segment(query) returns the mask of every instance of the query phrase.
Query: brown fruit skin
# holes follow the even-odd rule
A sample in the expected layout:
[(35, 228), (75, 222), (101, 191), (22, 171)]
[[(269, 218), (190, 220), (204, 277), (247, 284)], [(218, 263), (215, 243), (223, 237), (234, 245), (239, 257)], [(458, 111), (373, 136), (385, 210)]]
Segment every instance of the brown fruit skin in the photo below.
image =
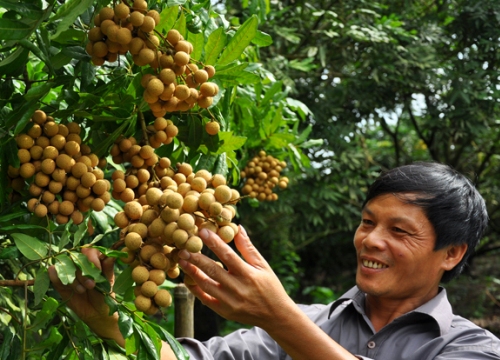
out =
[(206, 132), (210, 135), (217, 135), (220, 130), (220, 125), (215, 121), (211, 121), (206, 124), (205, 127)]
[(154, 300), (157, 305), (161, 307), (169, 307), (172, 303), (172, 295), (167, 291), (169, 290), (161, 289), (154, 295)]
[(141, 294), (146, 297), (151, 298), (156, 295), (156, 294), (158, 291), (158, 285), (154, 282), (150, 280), (148, 280), (141, 285)]
[(135, 298), (134, 303), (138, 311), (145, 312), (151, 307), (152, 302), (150, 298), (144, 296), (144, 295), (140, 295)]
[(139, 265), (132, 270), (132, 272), (131, 276), (135, 283), (139, 285), (140, 285), (147, 281), (149, 277), (149, 272), (147, 268), (145, 266)]

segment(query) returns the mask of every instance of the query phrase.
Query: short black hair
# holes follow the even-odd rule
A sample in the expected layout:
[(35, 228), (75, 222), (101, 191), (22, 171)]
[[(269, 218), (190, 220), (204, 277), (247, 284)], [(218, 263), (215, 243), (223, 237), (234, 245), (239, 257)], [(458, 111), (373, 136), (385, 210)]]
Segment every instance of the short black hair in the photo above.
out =
[(372, 199), (383, 194), (400, 194), (407, 193), (416, 194), (415, 198), (404, 197), (404, 201), (421, 207), (435, 230), (436, 240), (434, 250), (438, 250), (450, 245), (458, 245), (466, 243), (468, 247), (463, 259), (452, 269), (444, 273), (441, 282), (446, 283), (461, 273), (467, 260), (479, 243), (487, 227), (488, 217), (485, 201), (469, 179), (449, 166), (434, 162), (416, 162), (411, 164), (397, 167), (387, 171), (383, 171), (369, 188), (363, 207)]

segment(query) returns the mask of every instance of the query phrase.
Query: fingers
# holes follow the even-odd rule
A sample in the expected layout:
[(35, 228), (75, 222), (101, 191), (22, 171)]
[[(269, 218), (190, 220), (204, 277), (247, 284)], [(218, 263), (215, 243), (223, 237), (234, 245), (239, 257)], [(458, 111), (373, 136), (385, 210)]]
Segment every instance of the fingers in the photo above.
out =
[[(206, 229), (201, 229), (199, 232), (199, 236), (203, 241), (206, 246), (213, 252), (226, 267), (229, 271), (240, 274), (244, 272), (246, 265), (244, 261), (236, 254), (232, 248), (221, 239), (218, 235), (213, 232)], [(190, 259), (190, 263), (195, 263)], [(195, 260), (200, 259), (197, 256)], [(202, 264), (194, 264), (198, 266)], [(206, 270), (202, 268), (202, 270)]]
[(234, 240), (236, 247), (243, 257), (247, 262), (255, 267), (259, 267), (267, 266), (267, 262), (258, 251), (252, 243), (249, 238), (244, 227), (240, 225), (238, 233)]

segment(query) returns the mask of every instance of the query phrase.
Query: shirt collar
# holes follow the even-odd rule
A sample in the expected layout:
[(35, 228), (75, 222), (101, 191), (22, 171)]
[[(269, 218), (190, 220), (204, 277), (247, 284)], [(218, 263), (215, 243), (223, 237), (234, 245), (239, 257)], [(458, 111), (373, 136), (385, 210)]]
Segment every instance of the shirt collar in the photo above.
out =
[[(439, 327), (441, 335), (443, 335), (449, 332), (453, 318), (452, 308), (447, 298), (446, 289), (440, 287), (437, 295), (426, 303), (407, 314), (403, 315), (404, 316), (414, 313), (422, 314), (429, 316), (435, 320)], [(335, 309), (347, 301), (350, 301), (360, 314), (364, 315), (365, 294), (359, 290), (357, 286), (355, 286), (349, 290), (338, 299), (332, 303), (329, 313), (329, 318)]]

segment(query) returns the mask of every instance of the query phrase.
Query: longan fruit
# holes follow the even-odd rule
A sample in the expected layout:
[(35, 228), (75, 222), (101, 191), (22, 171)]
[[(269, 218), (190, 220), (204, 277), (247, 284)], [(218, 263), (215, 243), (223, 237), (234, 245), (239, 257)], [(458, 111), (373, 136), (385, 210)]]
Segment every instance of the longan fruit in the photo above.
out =
[(158, 289), (158, 285), (154, 282), (150, 280), (148, 280), (141, 285), (141, 294), (146, 297), (151, 298), (157, 293)]
[(168, 259), (163, 253), (157, 252), (153, 254), (149, 260), (149, 263), (156, 269), (162, 269), (162, 270), (170, 267), (170, 263)]
[(173, 232), (172, 237), (173, 241), (178, 249), (183, 249), (189, 237), (189, 236), (188, 232), (182, 229), (177, 229)]
[(169, 278), (173, 279), (177, 278), (180, 274), (180, 268), (176, 266), (177, 267), (172, 268), (167, 271), (167, 274)]
[(143, 210), (142, 205), (137, 202), (133, 201), (125, 204), (124, 209), (124, 211), (127, 216), (130, 220), (136, 220), (140, 219), (143, 214)]
[(180, 52), (184, 52), (189, 55), (192, 52), (193, 48), (191, 43), (185, 40), (180, 40), (174, 47), (177, 53)]
[(185, 245), (185, 249), (190, 252), (192, 253), (196, 253), (200, 251), (203, 247), (203, 242), (200, 237), (196, 236), (191, 236), (187, 241)]
[(27, 135), (34, 139), (35, 139), (41, 136), (43, 131), (40, 125), (36, 124), (32, 124), (34, 125), (27, 131)]
[(142, 244), (143, 243), (142, 238), (138, 233), (134, 232), (130, 232), (125, 236), (124, 240), (125, 246), (132, 251), (135, 251), (141, 248)]
[(152, 304), (152, 299), (143, 295), (139, 295), (135, 298), (134, 303), (138, 311), (144, 312), (148, 311)]
[(163, 194), (162, 190), (158, 189), (160, 188), (152, 187), (147, 190), (145, 194), (146, 196), (147, 203), (151, 206), (154, 206), (158, 204), (160, 198)]
[(77, 225), (81, 224), (83, 222), (84, 218), (83, 214), (80, 211), (76, 210), (70, 215), (70, 217), (73, 221), (74, 224)]
[(19, 169), (19, 174), (22, 178), (27, 179), (33, 176), (34, 175), (36, 170), (34, 165), (30, 162), (28, 162), (23, 164), (22, 164)]
[(115, 214), (114, 219), (115, 225), (122, 229), (123, 229), (129, 225), (129, 220), (124, 211), (120, 211)]
[(215, 217), (220, 215), (222, 213), (223, 207), (221, 203), (216, 201), (211, 204), (210, 205), (208, 211), (211, 217)]
[(213, 97), (209, 96), (205, 97), (206, 96), (200, 96), (199, 98), (198, 96), (197, 102), (198, 106), (202, 108), (207, 108), (211, 106), (213, 102)]
[(72, 202), (65, 200), (61, 202), (59, 206), (59, 213), (63, 215), (68, 216), (74, 211), (74, 205)]
[(156, 78), (152, 78), (148, 83), (146, 87), (147, 92), (153, 96), (158, 96), (163, 93), (164, 89), (164, 84), (161, 79)]
[(47, 119), (47, 116), (45, 112), (41, 110), (36, 110), (32, 116), (32, 118), (31, 118), (36, 124), (41, 125), (45, 123)]
[(208, 79), (209, 78), (208, 74), (206, 70), (200, 69), (202, 70), (197, 70), (194, 74), (194, 79), (198, 84), (202, 84), (206, 82)]
[(178, 193), (174, 192), (170, 194), (169, 194), (166, 199), (166, 204), (169, 208), (174, 209), (178, 209), (182, 208), (184, 201), (184, 199), (182, 195)]
[(145, 146), (142, 146), (140, 152), (139, 151), (140, 156), (144, 159), (148, 159), (154, 156), (155, 155), (154, 150), (151, 146), (147, 145), (143, 145)]
[(139, 253), (140, 258), (145, 262), (149, 262), (152, 256), (156, 253), (158, 253), (159, 249), (155, 246), (151, 244), (145, 244), (141, 249)]
[(184, 198), (184, 202), (182, 208), (185, 212), (193, 213), (198, 210), (198, 204), (199, 202), (198, 197), (197, 197), (193, 195), (189, 195)]
[(173, 209), (169, 207), (165, 207), (161, 212), (160, 215), (161, 219), (167, 224), (178, 220), (180, 213), (179, 209)]
[(105, 205), (106, 202), (102, 199), (98, 197), (93, 199), (90, 204), (90, 208), (95, 211), (101, 211), (104, 209)]
[(114, 7), (114, 12), (115, 16), (119, 19), (125, 19), (128, 17), (130, 13), (130, 9), (125, 3), (121, 2)]
[(209, 78), (212, 78), (215, 74), (215, 68), (211, 65), (206, 65), (204, 68), (204, 69), (207, 73)]
[(214, 121), (209, 121), (211, 122), (207, 122), (205, 126), (205, 131), (210, 135), (217, 135), (220, 130), (220, 126), (218, 122)]
[(235, 233), (232, 227), (230, 226), (222, 226), (218, 229), (217, 234), (221, 239), (227, 243), (228, 243), (234, 239)]
[(154, 18), (150, 17), (152, 16), (145, 15), (143, 19), (143, 23), (140, 27), (141, 30), (145, 33), (149, 33), (154, 30), (156, 24)]
[(189, 213), (185, 213), (180, 215), (178, 221), (177, 219), (177, 224), (179, 228), (184, 230), (189, 231), (193, 229), (195, 225), (195, 220), (193, 215)]
[(149, 277), (149, 273), (148, 269), (144, 266), (143, 265), (139, 265), (132, 270), (131, 276), (134, 282), (138, 285), (140, 285), (147, 281)]
[(155, 51), (146, 47), (146, 48), (141, 49), (137, 55), (136, 55), (138, 59), (140, 64), (144, 64), (145, 65), (149, 64), (154, 60), (156, 56)]
[(160, 269), (151, 269), (149, 273), (149, 279), (147, 280), (150, 280), (154, 282), (159, 286), (163, 284), (164, 283), (166, 279), (166, 275), (164, 270)]
[(162, 218), (158, 218), (154, 220), (153, 220), (151, 224), (148, 227), (148, 235), (151, 237), (158, 237), (162, 235), (164, 231), (165, 225), (166, 225)]
[(92, 187), (92, 191), (97, 195), (101, 195), (105, 192), (108, 191), (108, 185), (106, 181), (102, 179), (103, 180), (99, 179), (101, 180), (96, 180), (95, 184)]
[(154, 295), (154, 300), (157, 305), (161, 307), (167, 307), (171, 306), (172, 302), (172, 297), (169, 291), (165, 289), (161, 289)]
[(40, 217), (45, 217), (47, 214), (48, 210), (46, 205), (39, 203), (35, 206), (34, 212), (35, 216)]
[(16, 141), (18, 148), (23, 149), (30, 149), (35, 143), (34, 139), (30, 136), (26, 134), (19, 134), (16, 139)]
[[(148, 209), (144, 211), (142, 216), (140, 220), (140, 222), (146, 226), (149, 226), (157, 217), (158, 219), (158, 213), (153, 209)], [(143, 236), (144, 239), (147, 236)]]
[(215, 192), (214, 195), (217, 201), (223, 204), (228, 203), (231, 199), (232, 193), (230, 188), (226, 185), (220, 185), (215, 188)]

